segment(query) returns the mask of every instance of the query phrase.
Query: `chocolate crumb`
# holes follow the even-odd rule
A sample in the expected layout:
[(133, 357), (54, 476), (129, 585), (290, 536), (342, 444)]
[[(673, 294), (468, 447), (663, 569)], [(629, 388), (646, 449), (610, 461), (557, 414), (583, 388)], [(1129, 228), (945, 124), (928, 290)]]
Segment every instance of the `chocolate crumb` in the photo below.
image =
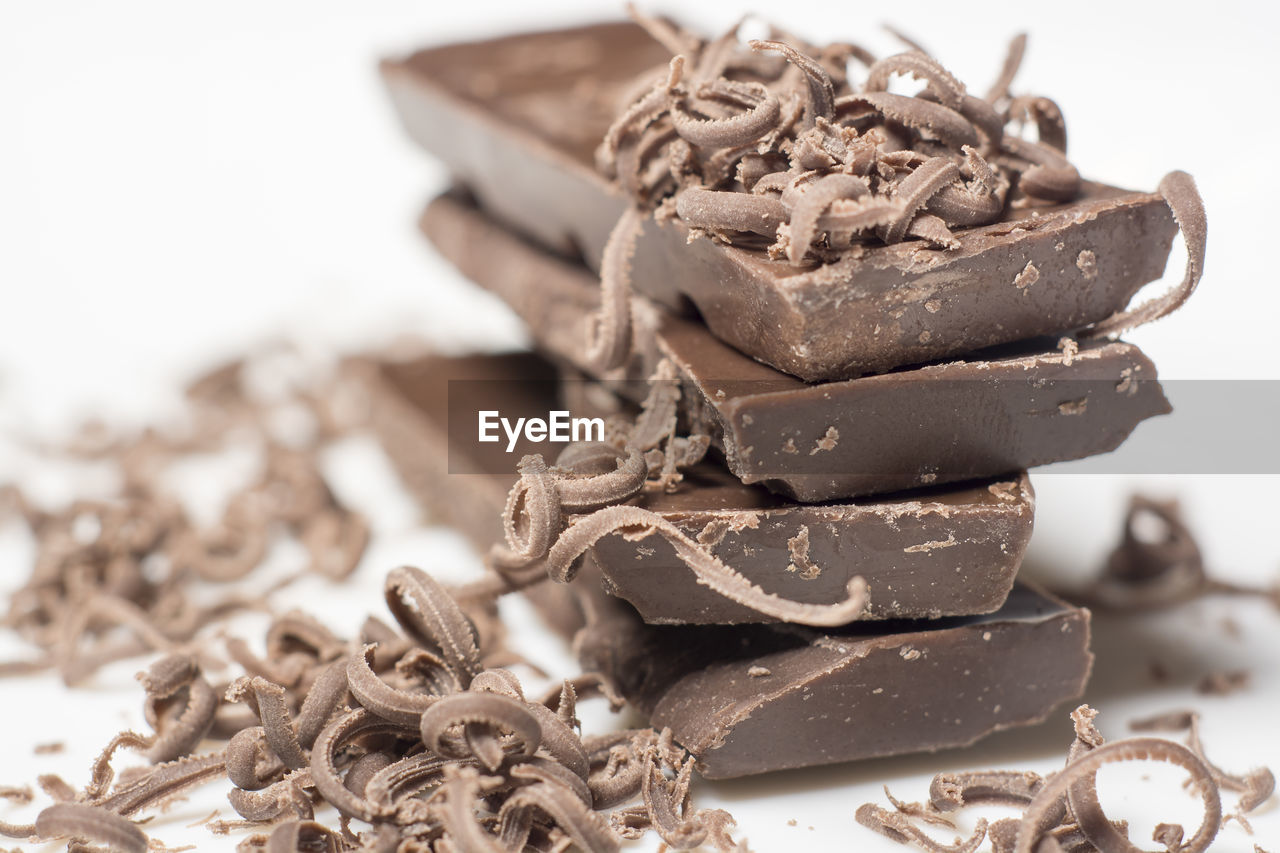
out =
[(1217, 672), (1207, 675), (1199, 681), (1196, 687), (1197, 692), (1204, 695), (1226, 696), (1244, 690), (1249, 686), (1251, 679), (1250, 673), (1244, 669), (1222, 672)]
[(34, 798), (34, 793), (29, 786), (0, 786), (0, 799), (5, 799), (20, 804), (26, 804), (32, 802)]
[(1023, 290), (1038, 282), (1040, 278), (1040, 273), (1037, 267), (1029, 260), (1025, 267), (1014, 279), (1014, 284), (1018, 289)]
[(809, 453), (810, 457), (820, 452), (829, 451), (833, 450), (836, 446), (839, 438), (839, 431), (833, 426), (829, 426), (826, 431), (823, 437), (816, 441), (814, 448)]
[(55, 741), (37, 744), (33, 748), (34, 754), (41, 755), (57, 754), (65, 751), (65, 743), (61, 741)]
[(1061, 414), (1071, 416), (1084, 414), (1087, 410), (1088, 398), (1084, 397), (1073, 401), (1067, 401), (1059, 404), (1058, 409)]
[(1091, 280), (1097, 277), (1097, 262), (1095, 253), (1090, 250), (1082, 250), (1078, 255), (1076, 261), (1076, 265), (1086, 280)]
[(1171, 675), (1166, 665), (1161, 660), (1153, 659), (1148, 662), (1148, 673), (1152, 681), (1157, 684), (1166, 684), (1170, 681)]
[(1057, 347), (1063, 354), (1063, 365), (1068, 367), (1072, 365), (1079, 351), (1078, 343), (1074, 338), (1068, 337), (1061, 337), (1058, 342)]
[(808, 526), (802, 525), (796, 535), (787, 540), (787, 544), (791, 560), (786, 570), (793, 573), (798, 572), (800, 577), (806, 579), (814, 579), (820, 576), (822, 569), (810, 559), (809, 554), (810, 543)]

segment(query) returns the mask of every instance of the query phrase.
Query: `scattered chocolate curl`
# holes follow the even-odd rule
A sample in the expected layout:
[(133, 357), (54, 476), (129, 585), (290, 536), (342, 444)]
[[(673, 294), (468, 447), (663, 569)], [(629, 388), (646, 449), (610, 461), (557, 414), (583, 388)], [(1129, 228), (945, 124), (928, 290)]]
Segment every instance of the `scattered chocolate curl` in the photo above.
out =
[[(1106, 742), (1094, 723), (1098, 712), (1084, 704), (1071, 714), (1075, 735), (1063, 771), (1044, 777), (1033, 772), (996, 770), (939, 773), (932, 781), (927, 805), (901, 803), (890, 796), (895, 812), (870, 802), (861, 806), (855, 815), (859, 823), (897, 841), (937, 853), (958, 853), (975, 850), (986, 833), (996, 853), (1031, 853), (1048, 850), (1097, 850), (1109, 853), (1130, 853), (1141, 850), (1128, 839), (1126, 824), (1107, 819), (1097, 795), (1096, 774), (1108, 762), (1165, 761), (1188, 771), (1187, 785), (1201, 797), (1204, 815), (1200, 824), (1188, 840), (1181, 825), (1171, 823), (1158, 826), (1153, 839), (1180, 853), (1201, 853), (1209, 847), (1223, 823), (1221, 790), (1242, 791), (1236, 812), (1228, 816), (1249, 829), (1245, 815), (1273, 796), (1274, 776), (1264, 767), (1238, 777), (1217, 769), (1205, 756), (1198, 734), (1198, 716), (1191, 712), (1176, 712), (1132, 723), (1133, 728), (1144, 731), (1189, 729), (1187, 744), (1147, 735)], [(1019, 809), (1021, 818), (979, 823), (973, 837), (944, 846), (922, 832), (911, 820), (936, 823), (969, 806), (1002, 805)]]

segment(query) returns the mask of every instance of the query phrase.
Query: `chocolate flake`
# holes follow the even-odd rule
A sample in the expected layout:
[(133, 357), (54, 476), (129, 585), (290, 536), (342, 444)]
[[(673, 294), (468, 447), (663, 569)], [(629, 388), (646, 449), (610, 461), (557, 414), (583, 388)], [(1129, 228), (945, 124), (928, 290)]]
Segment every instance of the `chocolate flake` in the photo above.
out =
[(1232, 671), (1209, 673), (1196, 686), (1196, 692), (1206, 695), (1225, 696), (1246, 689), (1249, 685), (1252, 678), (1248, 670), (1232, 670)]

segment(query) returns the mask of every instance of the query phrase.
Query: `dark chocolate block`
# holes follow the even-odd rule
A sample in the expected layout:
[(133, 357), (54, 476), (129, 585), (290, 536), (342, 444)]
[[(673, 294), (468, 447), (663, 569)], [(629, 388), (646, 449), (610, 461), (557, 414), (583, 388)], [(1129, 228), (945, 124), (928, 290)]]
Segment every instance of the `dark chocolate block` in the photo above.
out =
[(612, 679), (624, 697), (657, 727), (670, 727), (677, 741), (696, 756), (698, 769), (707, 778), (729, 778), (778, 770), (966, 745), (998, 730), (1042, 721), (1057, 706), (1082, 694), (1093, 662), (1089, 647), (1089, 613), (1019, 583), (998, 612), (985, 616), (926, 622), (859, 624), (833, 630), (784, 625), (726, 626), (647, 626), (624, 604), (596, 594), (581, 611), (590, 615), (574, 641), (585, 668), (598, 670)]
[[(833, 603), (844, 599), (849, 578), (861, 574), (872, 590), (867, 619), (935, 617), (993, 611), (1005, 600), (1031, 534), (1034, 500), (1026, 474), (957, 488), (924, 490), (891, 498), (799, 506), (756, 486), (746, 486), (716, 464), (705, 463), (691, 470), (678, 492), (648, 491), (634, 501), (664, 516), (768, 592), (809, 603)], [(380, 366), (375, 380), (376, 424), (394, 462), (421, 502), (485, 547), (501, 538), (499, 519), (521, 453), (554, 454), (557, 445), (523, 443), (508, 455), (496, 444), (480, 444), (446, 428), (460, 399), (447, 400), (450, 377), (492, 381), (492, 390), (505, 396), (501, 404), (475, 399), (469, 404), (517, 413), (554, 409), (554, 383), (546, 379), (550, 367), (533, 355), (430, 358), (410, 363)], [(660, 536), (630, 542), (617, 533), (598, 542), (593, 551), (607, 588), (633, 603), (649, 622), (718, 623), (761, 622), (767, 618), (701, 585)], [(449, 440), (457, 469), (459, 455), (471, 458), (462, 468), (469, 471), (511, 471), (507, 474), (449, 473)], [(474, 414), (462, 412), (461, 422), (475, 424)]]
[[(1160, 195), (1132, 192), (1085, 182), (1075, 202), (1010, 210), (1002, 222), (955, 231), (960, 248), (932, 249), (917, 241), (873, 247), (822, 267), (794, 267), (762, 253), (701, 239), (689, 243), (681, 222), (647, 223), (638, 245), (631, 278), (637, 290), (676, 309), (690, 298), (714, 334), (739, 350), (807, 381), (847, 378), (948, 357), (1007, 342), (1068, 332), (1108, 317), (1123, 308), (1143, 284), (1161, 276), (1176, 228)], [(618, 100), (639, 75), (669, 58), (639, 27), (628, 24), (607, 24), (437, 48), (383, 64), (383, 75), (401, 120), (414, 139), (445, 162), (491, 214), (555, 250), (598, 267), (604, 241), (626, 203), (619, 191), (595, 171), (591, 154), (612, 120)]]
[[(865, 619), (922, 618), (989, 612), (1000, 606), (1009, 591), (1031, 533), (1035, 500), (1026, 473), (962, 488), (922, 490), (897, 496), (809, 505), (789, 504), (757, 487), (746, 486), (716, 466), (695, 469), (677, 493), (648, 492), (635, 502), (669, 519), (767, 592), (806, 603), (831, 604), (844, 600), (849, 579), (861, 574), (872, 591)], [(592, 551), (608, 589), (632, 604), (649, 623), (726, 624), (764, 621), (759, 613), (725, 599), (698, 583), (667, 542), (656, 536), (634, 543), (614, 534), (598, 543)]]
[[(1152, 364), (1138, 348), (1122, 342), (1090, 341), (1069, 357), (1045, 339), (988, 350), (959, 360), (857, 379), (809, 385), (740, 354), (710, 335), (705, 328), (636, 298), (635, 354), (629, 364), (598, 379), (643, 380), (664, 354), (673, 361), (685, 381), (691, 412), (711, 431), (730, 468), (740, 479), (807, 502), (963, 481), (1114, 450), (1146, 418), (1170, 412)], [(473, 281), (503, 297), (528, 324), (540, 345), (583, 371), (591, 367), (583, 360), (583, 330), (599, 294), (592, 272), (523, 240), (459, 197), (447, 195), (434, 200), (423, 214), (420, 226), (440, 251)], [(611, 383), (611, 387), (634, 400), (645, 395), (642, 382)]]

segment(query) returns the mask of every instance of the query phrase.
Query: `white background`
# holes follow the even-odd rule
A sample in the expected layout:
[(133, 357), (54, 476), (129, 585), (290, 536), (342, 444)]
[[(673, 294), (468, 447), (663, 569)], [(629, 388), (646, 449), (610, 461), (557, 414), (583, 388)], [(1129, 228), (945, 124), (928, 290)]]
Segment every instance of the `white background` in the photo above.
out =
[[(619, 15), (613, 4), (452, 3), (260, 2), (5, 3), (0, 9), (0, 432), (58, 436), (87, 414), (136, 425), (173, 415), (180, 381), (204, 365), (271, 338), (289, 337), (318, 352), (357, 349), (412, 332), (449, 349), (509, 347), (525, 340), (517, 324), (496, 301), (464, 283), (418, 239), (413, 220), (445, 175), (401, 135), (378, 84), (375, 60), (424, 44)], [(898, 46), (876, 26), (890, 20), (923, 41), (963, 80), (981, 91), (1001, 66), (1006, 40), (1020, 28), (1030, 32), (1029, 54), (1015, 88), (1054, 96), (1067, 115), (1072, 158), (1085, 176), (1136, 188), (1153, 188), (1166, 171), (1179, 167), (1196, 175), (1210, 214), (1210, 245), (1205, 281), (1185, 311), (1131, 335), (1172, 378), (1280, 378), (1274, 331), (1280, 301), (1273, 267), (1276, 117), (1276, 13), (1262, 4), (979, 3), (827, 4), (792, 1), (780, 8), (777, 22), (813, 40), (851, 39), (885, 54)], [(1259, 602), (1211, 601), (1158, 617), (1097, 619), (1095, 645), (1100, 661), (1087, 698), (1101, 708), (1104, 735), (1121, 736), (1133, 715), (1191, 704), (1204, 712), (1209, 754), (1230, 770), (1280, 761), (1274, 709), (1280, 706), (1280, 614)], [(1053, 474), (1035, 479), (1040, 501), (1029, 567), (1047, 579), (1081, 578), (1096, 568), (1115, 536), (1125, 496), (1134, 488), (1181, 496), (1215, 571), (1238, 580), (1266, 582), (1280, 569), (1274, 477), (1101, 478)], [(698, 786), (699, 805), (724, 805), (736, 814), (753, 847), (900, 849), (853, 824), (852, 811), (889, 781), (900, 798), (921, 799), (935, 770), (990, 765), (1052, 770), (1070, 738), (1064, 714), (1046, 728), (1001, 735), (969, 750)], [(0, 784), (16, 784), (53, 770), (81, 784), (90, 758), (118, 727), (143, 725), (132, 663), (70, 693), (51, 678), (0, 682)], [(380, 577), (400, 561), (455, 575), (476, 569), (476, 559), (451, 532), (422, 528), (374, 447), (356, 442), (338, 449), (330, 461), (348, 499), (377, 515), (377, 540), (351, 588), (303, 587), (306, 603), (353, 631), (367, 611), (380, 612)], [(1102, 773), (1113, 816), (1134, 820), (1133, 838), (1144, 844), (1157, 819), (1197, 824), (1198, 808), (1155, 768), (1150, 782)], [(149, 828), (165, 841), (228, 850), (234, 843), (185, 826), (215, 809), (233, 817), (219, 790), (206, 790)], [(0, 450), (0, 478), (32, 478), (37, 495), (55, 501), (84, 483), (46, 468), (7, 442)], [(27, 575), (28, 544), (13, 524), (0, 535), (0, 596)], [(1189, 689), (1203, 674), (1226, 667), (1252, 670), (1251, 688), (1230, 698), (1200, 698)], [(1273, 851), (1280, 839), (1275, 802), (1256, 818), (1254, 840), (1232, 823), (1215, 849), (1249, 851), (1256, 839)], [(514, 602), (507, 606), (540, 659), (567, 672), (569, 661)], [(708, 2), (681, 18), (716, 31), (748, 9)], [(1171, 685), (1150, 683), (1147, 663), (1156, 656), (1175, 674)], [(187, 477), (198, 489), (229, 474), (210, 464)], [(66, 754), (35, 757), (30, 742), (66, 740)], [(0, 803), (0, 818), (16, 822), (34, 813)], [(0, 657), (23, 651), (6, 636)], [(1223, 626), (1227, 614), (1241, 627), (1237, 637)], [(1167, 282), (1182, 271), (1176, 254)]]

